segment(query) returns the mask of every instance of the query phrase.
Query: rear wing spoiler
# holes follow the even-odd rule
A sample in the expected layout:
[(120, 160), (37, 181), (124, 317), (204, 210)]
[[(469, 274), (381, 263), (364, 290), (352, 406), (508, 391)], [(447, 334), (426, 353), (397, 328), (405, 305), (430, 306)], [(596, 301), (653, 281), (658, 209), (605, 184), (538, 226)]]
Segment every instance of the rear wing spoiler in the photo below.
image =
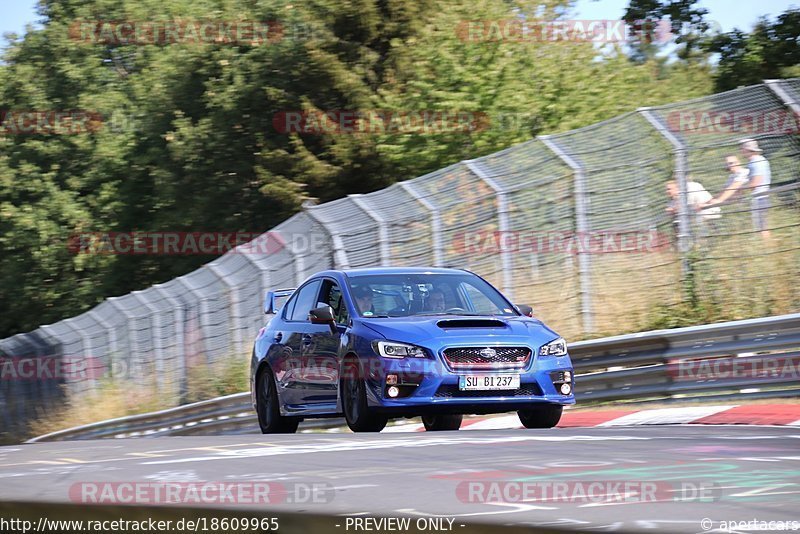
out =
[(275, 314), (280, 310), (291, 295), (292, 295), (296, 288), (286, 288), (282, 289), (279, 289), (267, 291), (265, 295), (264, 306), (264, 313), (268, 315)]

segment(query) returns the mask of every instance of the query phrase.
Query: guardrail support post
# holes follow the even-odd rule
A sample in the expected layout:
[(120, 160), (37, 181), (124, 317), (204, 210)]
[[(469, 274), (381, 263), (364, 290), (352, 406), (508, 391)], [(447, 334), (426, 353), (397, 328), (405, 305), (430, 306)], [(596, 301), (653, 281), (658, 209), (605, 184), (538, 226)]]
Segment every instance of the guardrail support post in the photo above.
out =
[[(575, 208), (576, 230), (581, 237), (578, 241), (583, 242), (583, 238), (589, 230), (587, 211), (587, 204), (584, 169), (575, 159), (570, 156), (549, 136), (541, 136), (537, 138), (572, 169), (574, 177)], [(584, 334), (590, 334), (594, 331), (591, 286), (591, 259), (587, 251), (579, 247), (577, 256), (579, 277), (582, 325)]]

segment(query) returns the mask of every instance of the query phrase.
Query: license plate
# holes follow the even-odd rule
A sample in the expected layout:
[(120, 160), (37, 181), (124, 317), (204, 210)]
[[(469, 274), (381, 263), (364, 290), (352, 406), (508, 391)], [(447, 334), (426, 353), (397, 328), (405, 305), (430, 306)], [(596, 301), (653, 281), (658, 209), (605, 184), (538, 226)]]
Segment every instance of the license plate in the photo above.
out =
[(459, 375), (459, 389), (463, 391), (468, 390), (512, 390), (520, 388), (520, 375), (499, 375), (493, 374), (491, 375)]

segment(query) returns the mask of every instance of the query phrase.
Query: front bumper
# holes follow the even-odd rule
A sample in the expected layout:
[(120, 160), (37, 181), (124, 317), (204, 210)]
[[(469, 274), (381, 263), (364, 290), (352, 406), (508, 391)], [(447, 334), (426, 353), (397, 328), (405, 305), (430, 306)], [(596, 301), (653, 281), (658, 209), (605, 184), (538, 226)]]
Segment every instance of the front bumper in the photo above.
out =
[[(575, 403), (574, 391), (564, 396), (558, 386), (564, 381), (563, 373), (569, 371), (574, 376), (571, 360), (568, 355), (559, 357), (534, 357), (525, 369), (517, 370), (504, 369), (492, 370), (453, 370), (438, 359), (408, 358), (400, 360), (381, 358), (379, 364), (373, 366), (376, 371), (368, 373), (366, 379), (369, 406), (377, 411), (410, 416), (431, 413), (496, 413), (523, 409), (534, 404), (550, 404), (567, 405)], [(518, 374), (520, 378), (520, 388), (515, 390), (459, 391), (459, 376), (466, 374)], [(391, 399), (387, 392), (389, 386), (386, 380), (387, 375), (397, 375), (401, 396)], [(574, 386), (574, 378), (568, 382)]]

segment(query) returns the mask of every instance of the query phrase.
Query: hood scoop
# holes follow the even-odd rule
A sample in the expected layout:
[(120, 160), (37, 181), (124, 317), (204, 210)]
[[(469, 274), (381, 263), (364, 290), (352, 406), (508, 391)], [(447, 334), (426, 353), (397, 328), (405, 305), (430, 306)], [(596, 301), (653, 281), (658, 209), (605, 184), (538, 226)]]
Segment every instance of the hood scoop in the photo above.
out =
[(455, 319), (441, 320), (437, 322), (437, 326), (443, 329), (466, 328), (503, 328), (508, 327), (506, 323), (500, 320), (483, 318), (467, 318), (463, 319)]

